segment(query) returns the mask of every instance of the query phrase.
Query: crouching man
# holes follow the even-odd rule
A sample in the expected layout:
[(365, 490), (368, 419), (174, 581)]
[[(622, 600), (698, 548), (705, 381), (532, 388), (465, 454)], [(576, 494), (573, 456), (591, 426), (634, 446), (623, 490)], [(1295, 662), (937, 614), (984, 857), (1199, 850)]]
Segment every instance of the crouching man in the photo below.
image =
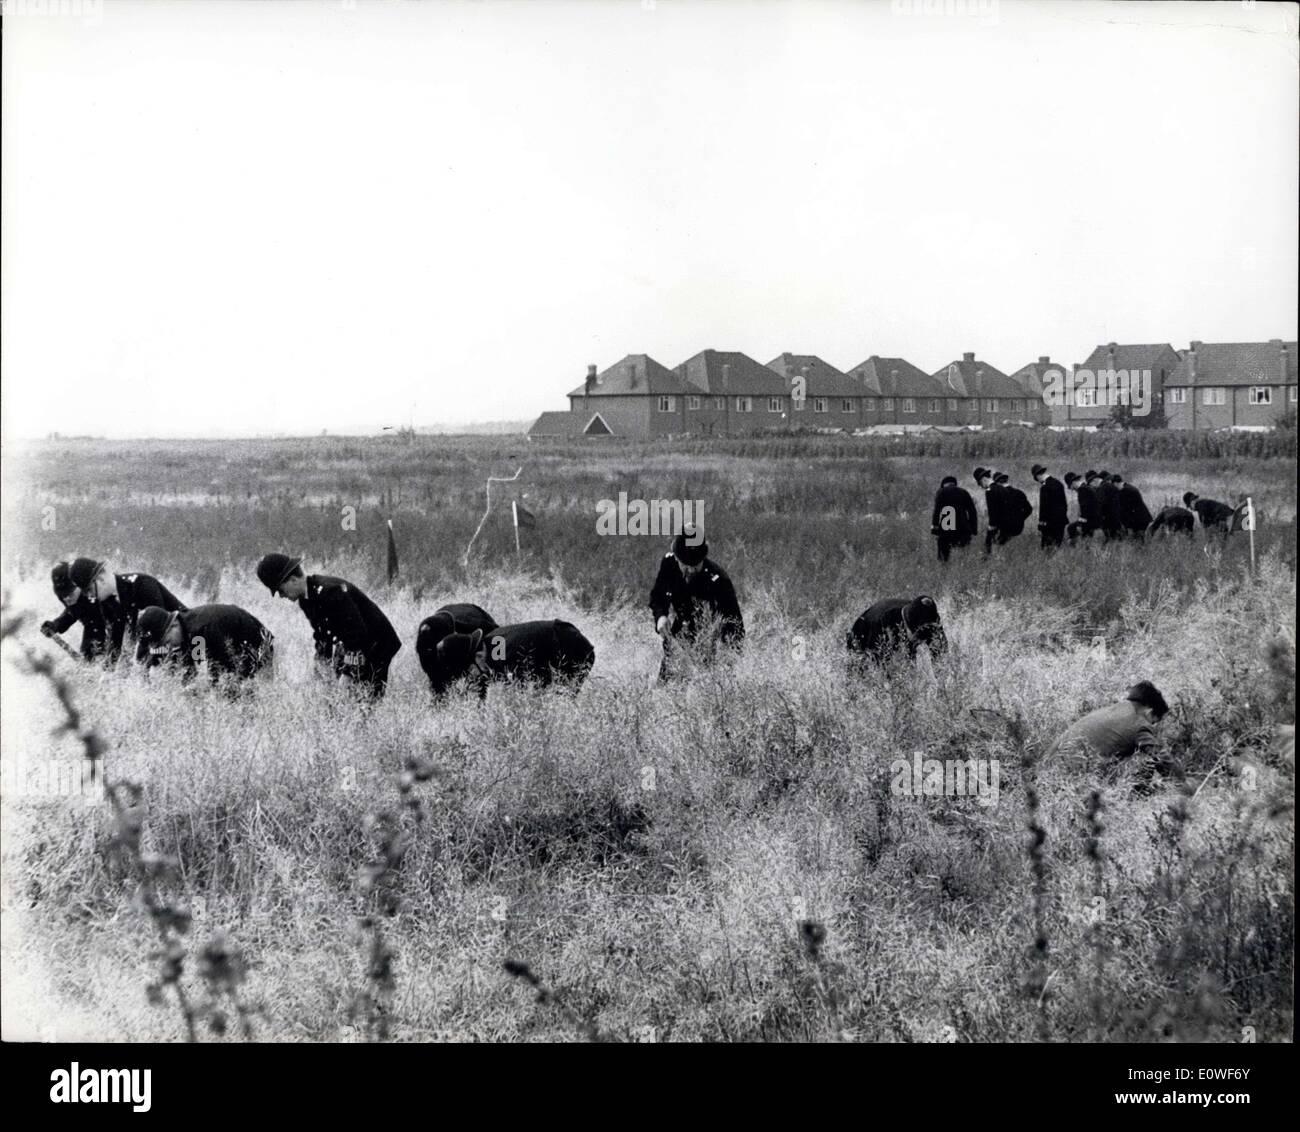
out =
[(883, 599), (874, 603), (860, 615), (849, 630), (847, 636), (847, 649), (855, 657), (884, 662), (891, 654), (906, 649), (908, 656), (914, 659), (920, 647), (927, 647), (932, 657), (937, 659), (947, 648), (947, 640), (934, 598), (922, 595), (912, 599)]
[(207, 604), (183, 611), (170, 611), (153, 605), (139, 614), (136, 660), (148, 665), (175, 664), (181, 668), (185, 682), (193, 680), (204, 666), (213, 684), (223, 677), (243, 682), (271, 668), (273, 657), (273, 636), (255, 617), (239, 607), (221, 604)]
[(69, 563), (60, 561), (52, 569), (51, 578), (54, 594), (65, 609), (58, 617), (41, 623), (41, 632), (48, 637), (63, 634), (80, 622), (82, 628), (80, 654), (86, 661), (94, 661), (107, 651), (107, 628), (99, 606), (88, 598), (71, 580)]
[(594, 647), (575, 626), (563, 620), (522, 622), (485, 631), (449, 632), (436, 646), (440, 670), (448, 684), (468, 675), (482, 699), (486, 697), (488, 683), (495, 681), (519, 681), (546, 687), (558, 682), (566, 684), (576, 694), (593, 667), (595, 658)]
[(417, 632), (415, 648), (421, 667), (429, 681), (430, 688), (435, 697), (443, 695), (463, 672), (452, 672), (446, 667), (438, 649), (439, 644), (453, 633), (471, 634), (476, 630), (485, 633), (498, 628), (497, 622), (481, 607), (467, 603), (456, 603), (443, 606), (421, 622)]
[(304, 575), (301, 558), (291, 558), (279, 552), (263, 556), (257, 567), (257, 577), (272, 593), (297, 603), (312, 628), (317, 660), (331, 669), (336, 676), (347, 679), (376, 700), (385, 694), (391, 661), (401, 648), (401, 641), (388, 619), (374, 602), (352, 583), (325, 575)]
[(710, 661), (716, 653), (718, 646), (739, 647), (744, 637), (744, 623), (733, 584), (724, 569), (708, 557), (708, 547), (702, 532), (689, 529), (676, 536), (671, 549), (662, 559), (650, 595), (649, 606), (655, 621), (655, 631), (663, 640), (664, 655), (659, 674), (659, 681), (668, 681), (680, 674), (679, 644), (705, 646), (698, 655), (701, 660)]
[(1064, 731), (1047, 752), (1047, 757), (1073, 754), (1111, 765), (1136, 755), (1143, 760), (1144, 768), (1141, 777), (1149, 781), (1156, 771), (1166, 776), (1177, 770), (1170, 761), (1157, 757), (1156, 734), (1159, 724), (1169, 709), (1164, 697), (1151, 682), (1142, 681), (1129, 688), (1124, 700), (1097, 709), (1083, 716)]

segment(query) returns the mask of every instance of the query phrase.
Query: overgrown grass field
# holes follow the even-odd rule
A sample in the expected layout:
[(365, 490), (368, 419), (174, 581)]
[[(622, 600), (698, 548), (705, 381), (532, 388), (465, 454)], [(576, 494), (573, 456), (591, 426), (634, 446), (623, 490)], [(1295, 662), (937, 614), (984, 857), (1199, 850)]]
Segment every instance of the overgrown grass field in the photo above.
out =
[[(223, 442), (49, 442), (5, 450), (3, 575), (9, 608), (32, 616), (4, 645), (3, 742), (6, 762), (80, 759), (49, 683), (25, 670), (23, 645), (49, 658), (106, 746), (104, 773), (143, 785), (143, 848), (175, 863), (160, 891), (193, 914), (179, 986), (202, 999), (202, 946), (220, 931), (250, 965), (239, 991), (259, 1039), (353, 1041), (376, 1031), (357, 994), (378, 989), (386, 1034), (396, 1040), (530, 1040), (598, 1036), (627, 1040), (1093, 1041), (1291, 1039), (1294, 947), (1293, 766), (1296, 493), (1294, 439), (1018, 435), (897, 443), (833, 438), (537, 447), (512, 438)], [(139, 865), (110, 850), (112, 807), (14, 790), (5, 778), (3, 951), (6, 1035), (165, 1040), (185, 1036), (174, 1005), (148, 1003), (158, 936), (138, 905)], [(80, 553), (156, 574), (186, 601), (242, 604), (276, 633), (277, 674), (240, 702), (131, 669), (89, 669), (55, 653), (31, 628), (54, 611), (49, 564)], [(989, 561), (973, 551), (941, 567), (928, 532), (930, 503), (941, 476), (992, 462), (1035, 499), (1028, 467), (1040, 459), (1056, 473), (1105, 466), (1139, 485), (1154, 510), (1190, 489), (1231, 502), (1250, 493), (1261, 517), (1252, 576), (1245, 535), (1040, 551), (1031, 530)], [(661, 653), (645, 602), (666, 538), (597, 536), (596, 501), (629, 498), (704, 499), (711, 550), (736, 581), (750, 636), (740, 657), (669, 689), (653, 685)], [(515, 687), (432, 704), (412, 650), (416, 625), (440, 603), (479, 602), (501, 622), (560, 616), (579, 625), (596, 647), (594, 675), (576, 698)], [(353, 578), (381, 604), (404, 639), (386, 700), (370, 709), (313, 677), (306, 619), (257, 584), (252, 564), (269, 549), (307, 554), (309, 568)], [(1150, 678), (1174, 705), (1160, 739), (1186, 779), (1137, 790), (1133, 771), (1037, 757), (1072, 719)], [(934, 594), (953, 646), (941, 661), (897, 664), (865, 680), (844, 668), (843, 631), (873, 599)], [(999, 799), (897, 796), (890, 767), (915, 756), (999, 760)], [(381, 882), (398, 899), (390, 916), (365, 878), (393, 827), (408, 839)], [(483, 480), (524, 468), (517, 487), (504, 486), (466, 565), (461, 560), (484, 511)], [(384, 519), (393, 519), (403, 567), (396, 585), (384, 581)], [(538, 515), (516, 558), (508, 514), (513, 497)], [(547, 996), (505, 971), (506, 960), (525, 965)], [(377, 973), (372, 916), (392, 953)]]

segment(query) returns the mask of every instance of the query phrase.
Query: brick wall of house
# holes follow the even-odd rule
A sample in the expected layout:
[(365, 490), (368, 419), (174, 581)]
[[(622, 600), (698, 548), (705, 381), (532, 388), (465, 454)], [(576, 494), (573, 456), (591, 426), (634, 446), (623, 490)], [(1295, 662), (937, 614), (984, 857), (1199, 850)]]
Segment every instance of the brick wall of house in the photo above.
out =
[(594, 413), (599, 412), (611, 430), (617, 435), (644, 438), (670, 431), (681, 431), (668, 428), (652, 428), (650, 409), (652, 398), (645, 395), (594, 395), (590, 397), (574, 396), (570, 398), (572, 410), (579, 419), (578, 429), (584, 428)]
[[(1271, 427), (1287, 412), (1296, 408), (1295, 393), (1297, 385), (1274, 384), (1265, 386), (1270, 392), (1272, 402), (1265, 404), (1250, 404), (1252, 386), (1167, 386), (1164, 405), (1168, 428), (1180, 430), (1224, 428), (1236, 425), (1260, 427)], [(1224, 403), (1220, 405), (1205, 404), (1206, 390), (1222, 390)], [(1181, 394), (1186, 398), (1182, 402), (1174, 399)]]

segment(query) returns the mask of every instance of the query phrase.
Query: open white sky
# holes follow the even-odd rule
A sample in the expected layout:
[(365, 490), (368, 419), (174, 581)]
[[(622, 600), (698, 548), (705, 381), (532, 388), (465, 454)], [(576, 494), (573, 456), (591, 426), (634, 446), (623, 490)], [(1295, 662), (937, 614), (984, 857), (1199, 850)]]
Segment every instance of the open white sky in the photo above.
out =
[(1097, 341), (1257, 340), (1297, 334), (1297, 5), (947, 1), (964, 14), (908, 15), (889, 3), (559, 2), (105, 3), (5, 0), (3, 96), (3, 425), (6, 435), (162, 436), (372, 430), (386, 424), (522, 419), (558, 407), (592, 361), (603, 368), (629, 352), (647, 352), (670, 367), (704, 347), (743, 350), (763, 362), (783, 350), (817, 353), (844, 369), (873, 353), (905, 356), (930, 372), (969, 349), (1008, 372), (1042, 354), (1079, 362)]

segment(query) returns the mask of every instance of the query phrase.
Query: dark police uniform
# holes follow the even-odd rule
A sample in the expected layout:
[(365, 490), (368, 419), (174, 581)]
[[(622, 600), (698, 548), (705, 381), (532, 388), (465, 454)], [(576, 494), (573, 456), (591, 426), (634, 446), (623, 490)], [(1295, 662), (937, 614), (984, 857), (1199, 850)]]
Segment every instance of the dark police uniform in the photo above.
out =
[(892, 652), (905, 647), (912, 658), (920, 646), (924, 644), (935, 658), (946, 649), (947, 642), (937, 607), (931, 598), (924, 596), (913, 599), (883, 599), (874, 603), (859, 616), (847, 633), (846, 643), (850, 653), (866, 655), (882, 661)]
[(1120, 492), (1115, 484), (1108, 479), (1103, 481), (1097, 490), (1097, 494), (1101, 525), (1108, 540), (1122, 537), (1123, 529)]
[(1068, 505), (1064, 487), (1061, 482), (1051, 475), (1046, 475), (1039, 485), (1039, 499), (1038, 506), (1040, 538), (1040, 544), (1043, 549), (1062, 545), (1068, 523)]
[(79, 654), (89, 662), (105, 654), (107, 645), (107, 626), (99, 605), (90, 601), (83, 593), (55, 619), (44, 622), (41, 627), (43, 631), (62, 635), (79, 622), (83, 627)]
[(481, 607), (468, 603), (454, 603), (440, 607), (434, 614), (422, 621), (417, 632), (415, 649), (422, 669), (429, 680), (431, 690), (436, 696), (444, 693), (463, 672), (453, 672), (440, 656), (437, 645), (452, 632), (471, 633), (477, 629), (485, 634), (497, 628), (497, 622)]
[(1068, 526), (1070, 539), (1080, 537), (1091, 537), (1094, 531), (1102, 528), (1101, 508), (1096, 488), (1084, 482), (1077, 489), (1078, 520)]
[(936, 494), (932, 516), (931, 530), (937, 540), (937, 552), (939, 561), (948, 561), (952, 548), (967, 546), (978, 533), (978, 513), (970, 493), (955, 484), (942, 485)]
[(273, 635), (251, 614), (239, 607), (223, 604), (209, 604), (178, 612), (177, 617), (183, 640), (179, 647), (171, 649), (156, 644), (141, 634), (137, 650), (137, 661), (173, 660), (181, 663), (187, 681), (196, 675), (201, 661), (206, 663), (209, 675), (214, 682), (222, 675), (242, 680), (249, 679), (270, 666), (273, 659)]
[(1152, 522), (1153, 518), (1138, 488), (1129, 483), (1125, 482), (1120, 485), (1119, 491), (1121, 524), (1130, 536), (1141, 539)]
[[(386, 617), (374, 602), (353, 584), (337, 578), (323, 575), (310, 575), (305, 578), (307, 593), (297, 602), (313, 628), (316, 657), (330, 663), (334, 671), (366, 687), (377, 698), (385, 693), (390, 662), (402, 646), (400, 639)], [(361, 654), (359, 662), (347, 659), (349, 655)]]
[(1148, 529), (1148, 534), (1153, 535), (1161, 531), (1183, 533), (1190, 537), (1194, 535), (1195, 517), (1193, 512), (1184, 508), (1175, 506), (1167, 506), (1160, 511)]
[[(724, 570), (709, 558), (704, 558), (700, 569), (688, 580), (683, 574), (672, 551), (663, 556), (650, 596), (649, 606), (656, 624), (660, 616), (668, 616), (671, 608), (670, 634), (672, 638), (696, 644), (704, 622), (715, 617), (719, 624), (710, 644), (709, 655), (720, 645), (738, 646), (745, 635), (743, 619), (733, 584)], [(660, 673), (660, 680), (671, 679), (670, 640), (664, 639), (665, 654)]]
[(140, 612), (151, 606), (157, 606), (169, 612), (183, 612), (188, 608), (154, 577), (140, 573), (116, 574), (117, 594), (100, 603), (109, 632), (109, 655), (114, 660), (120, 655), (125, 635), (129, 631), (133, 642), (138, 638), (137, 624)]

